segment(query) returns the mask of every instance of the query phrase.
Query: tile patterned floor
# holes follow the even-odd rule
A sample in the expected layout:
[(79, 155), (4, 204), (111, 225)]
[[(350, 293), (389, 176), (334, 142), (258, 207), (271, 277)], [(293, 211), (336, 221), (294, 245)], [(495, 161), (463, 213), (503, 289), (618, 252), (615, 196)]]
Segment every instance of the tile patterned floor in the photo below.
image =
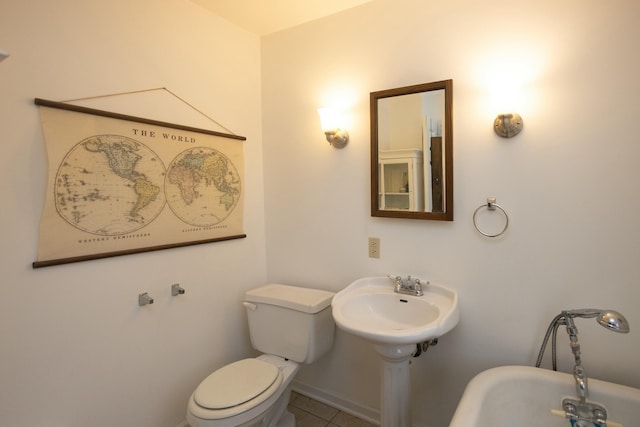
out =
[(376, 427), (375, 425), (338, 410), (332, 407), (292, 391), (288, 409), (296, 417), (296, 427)]

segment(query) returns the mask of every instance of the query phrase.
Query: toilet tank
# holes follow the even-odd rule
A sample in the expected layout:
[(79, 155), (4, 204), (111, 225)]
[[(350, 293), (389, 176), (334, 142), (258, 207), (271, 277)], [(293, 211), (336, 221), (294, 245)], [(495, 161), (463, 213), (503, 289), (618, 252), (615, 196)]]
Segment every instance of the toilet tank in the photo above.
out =
[(247, 312), (251, 343), (255, 349), (263, 353), (275, 355), (301, 363), (312, 363), (326, 353), (333, 345), (335, 324), (331, 312), (330, 306), (334, 293), (327, 291), (280, 284), (269, 284), (246, 292), (243, 303)]

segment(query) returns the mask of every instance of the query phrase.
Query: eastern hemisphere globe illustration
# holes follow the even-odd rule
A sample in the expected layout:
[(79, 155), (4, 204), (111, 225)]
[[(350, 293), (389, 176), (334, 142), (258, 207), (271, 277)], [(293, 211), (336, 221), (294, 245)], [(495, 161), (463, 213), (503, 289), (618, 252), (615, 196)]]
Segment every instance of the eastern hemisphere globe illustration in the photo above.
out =
[(241, 193), (241, 184), (240, 175), (236, 167), (226, 155), (212, 148), (206, 147), (196, 147), (184, 151), (174, 158), (167, 170), (164, 188), (167, 203), (173, 213), (185, 223), (197, 227), (206, 227), (213, 226), (222, 222), (231, 214), (238, 203)]
[(130, 233), (140, 229), (152, 222), (161, 212), (165, 204), (163, 188), (166, 170), (159, 156), (146, 145), (127, 137), (116, 135), (97, 135), (86, 138), (71, 148), (59, 165), (54, 186), (55, 206), (58, 213), (68, 223), (80, 230), (100, 236), (114, 236)]

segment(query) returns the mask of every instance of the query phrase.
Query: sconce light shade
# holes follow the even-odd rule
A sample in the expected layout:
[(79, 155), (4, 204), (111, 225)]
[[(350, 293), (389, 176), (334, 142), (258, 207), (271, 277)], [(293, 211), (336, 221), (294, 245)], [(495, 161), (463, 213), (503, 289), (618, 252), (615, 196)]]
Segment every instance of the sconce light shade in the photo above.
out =
[(339, 116), (337, 110), (330, 108), (320, 108), (318, 111), (321, 123), (321, 127), (325, 134), (327, 140), (334, 148), (343, 148), (349, 142), (349, 135), (347, 131), (339, 127)]
[(523, 126), (523, 121), (520, 115), (516, 113), (511, 113), (507, 114), (499, 114), (496, 118), (494, 122), (494, 130), (498, 135), (502, 137), (509, 138), (516, 136), (522, 130)]
[(0, 62), (1, 62), (8, 57), (9, 57), (9, 53), (8, 53), (4, 51), (0, 50)]

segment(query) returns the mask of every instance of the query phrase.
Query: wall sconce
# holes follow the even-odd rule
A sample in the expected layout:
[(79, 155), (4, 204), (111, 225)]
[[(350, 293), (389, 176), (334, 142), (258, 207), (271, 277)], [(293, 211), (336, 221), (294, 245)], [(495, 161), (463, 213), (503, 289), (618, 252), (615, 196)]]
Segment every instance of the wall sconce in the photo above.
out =
[(4, 51), (0, 50), (0, 62), (1, 62), (8, 57), (9, 57), (9, 53), (8, 53)]
[(523, 126), (523, 121), (520, 115), (516, 113), (511, 113), (507, 114), (499, 114), (496, 118), (494, 122), (494, 130), (498, 135), (502, 137), (509, 138), (516, 136), (522, 130)]
[(337, 111), (332, 108), (321, 108), (317, 110), (320, 117), (322, 130), (324, 131), (327, 141), (335, 148), (343, 148), (349, 142), (349, 135), (347, 131), (339, 127), (339, 116)]

